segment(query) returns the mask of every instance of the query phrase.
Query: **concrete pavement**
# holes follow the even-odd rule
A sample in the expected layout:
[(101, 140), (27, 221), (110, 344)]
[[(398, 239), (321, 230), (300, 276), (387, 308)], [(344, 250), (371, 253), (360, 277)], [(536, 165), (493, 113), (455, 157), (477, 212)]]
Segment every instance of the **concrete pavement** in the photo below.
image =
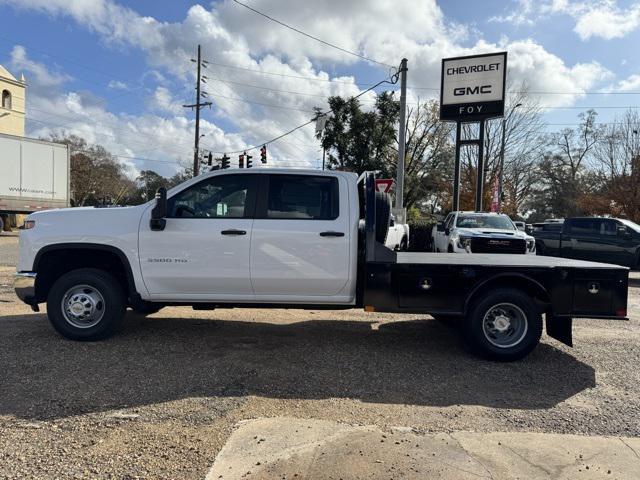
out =
[(494, 479), (637, 479), (640, 474), (640, 439), (535, 433), (481, 433), (467, 432), (419, 434), (410, 428), (396, 427), (387, 431), (375, 426), (348, 425), (331, 421), (280, 417), (276, 418), (262, 418), (240, 422), (216, 459), (205, 480), (255, 479), (426, 479), (458, 480), (483, 478)]

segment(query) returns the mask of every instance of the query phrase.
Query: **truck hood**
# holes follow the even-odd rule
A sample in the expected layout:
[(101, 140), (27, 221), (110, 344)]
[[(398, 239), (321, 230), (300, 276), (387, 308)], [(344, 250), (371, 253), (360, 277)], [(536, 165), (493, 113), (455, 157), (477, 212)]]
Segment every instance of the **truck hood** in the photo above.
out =
[(483, 236), (501, 238), (509, 238), (534, 239), (526, 233), (519, 230), (509, 230), (486, 228), (456, 228), (455, 233), (459, 236)]
[(98, 218), (102, 221), (108, 221), (112, 219), (117, 219), (129, 216), (135, 212), (141, 212), (144, 205), (137, 206), (117, 207), (77, 207), (45, 210), (32, 213), (27, 217), (31, 220), (35, 220), (36, 223), (53, 221), (58, 222), (73, 221), (93, 217)]
[(137, 257), (138, 232), (141, 218), (145, 211), (150, 207), (149, 203), (138, 206), (107, 208), (95, 208), (91, 207), (69, 208), (36, 212), (27, 217), (35, 222), (33, 228), (20, 231), (20, 251), (18, 269), (28, 271), (33, 267), (36, 256), (45, 247), (85, 244), (89, 244), (118, 249), (128, 257), (130, 262), (134, 262)]

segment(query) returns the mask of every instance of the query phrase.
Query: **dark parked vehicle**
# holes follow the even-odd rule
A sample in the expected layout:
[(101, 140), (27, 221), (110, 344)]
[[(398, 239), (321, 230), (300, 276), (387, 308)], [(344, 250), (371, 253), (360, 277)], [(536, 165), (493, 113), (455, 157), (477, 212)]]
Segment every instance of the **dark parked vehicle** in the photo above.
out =
[(640, 226), (630, 221), (623, 219), (591, 217), (569, 218), (562, 223), (552, 223), (534, 224), (532, 234), (536, 240), (536, 248), (538, 255), (543, 255), (569, 258), (614, 264), (635, 268), (640, 267)]

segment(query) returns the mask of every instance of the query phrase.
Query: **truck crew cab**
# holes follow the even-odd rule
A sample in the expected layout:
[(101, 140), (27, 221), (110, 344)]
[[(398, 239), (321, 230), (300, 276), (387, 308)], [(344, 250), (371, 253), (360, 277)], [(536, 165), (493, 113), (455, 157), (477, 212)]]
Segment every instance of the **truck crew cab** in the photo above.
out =
[(539, 255), (544, 255), (610, 263), (635, 268), (640, 268), (640, 225), (625, 219), (594, 217), (576, 217), (567, 219), (560, 223), (546, 223), (534, 225), (533, 233)]
[(462, 335), (475, 352), (495, 360), (515, 360), (525, 356), (539, 343), (545, 314), (548, 334), (571, 346), (572, 318), (626, 319), (628, 270), (624, 267), (546, 257), (502, 254), (455, 255), (427, 253), (395, 253), (384, 246), (390, 219), (389, 197), (375, 191), (375, 175), (367, 172), (359, 177), (348, 172), (269, 169), (212, 171), (159, 194), (155, 200), (139, 206), (107, 209), (79, 208), (32, 214), (20, 236), (20, 254), (15, 283), (18, 296), (37, 311), (39, 303), (47, 303), (47, 315), (58, 333), (75, 340), (97, 340), (117, 332), (127, 307), (143, 312), (153, 312), (166, 305), (190, 305), (197, 309), (238, 307), (335, 309), (360, 307), (366, 311), (426, 313), (459, 322)]

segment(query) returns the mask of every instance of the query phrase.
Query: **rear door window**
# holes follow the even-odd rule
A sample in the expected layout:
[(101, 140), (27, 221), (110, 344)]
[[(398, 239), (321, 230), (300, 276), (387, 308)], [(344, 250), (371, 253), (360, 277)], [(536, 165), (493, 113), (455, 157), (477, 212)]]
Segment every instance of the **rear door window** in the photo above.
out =
[(601, 220), (600, 231), (600, 235), (609, 237), (613, 237), (617, 236), (617, 228), (619, 223), (614, 220)]
[(600, 235), (600, 219), (594, 218), (578, 218), (571, 220), (570, 226), (570, 233), (576, 235)]
[(333, 220), (339, 217), (339, 200), (338, 181), (337, 177), (300, 175), (270, 175), (267, 199), (266, 218), (276, 219), (327, 220)]

